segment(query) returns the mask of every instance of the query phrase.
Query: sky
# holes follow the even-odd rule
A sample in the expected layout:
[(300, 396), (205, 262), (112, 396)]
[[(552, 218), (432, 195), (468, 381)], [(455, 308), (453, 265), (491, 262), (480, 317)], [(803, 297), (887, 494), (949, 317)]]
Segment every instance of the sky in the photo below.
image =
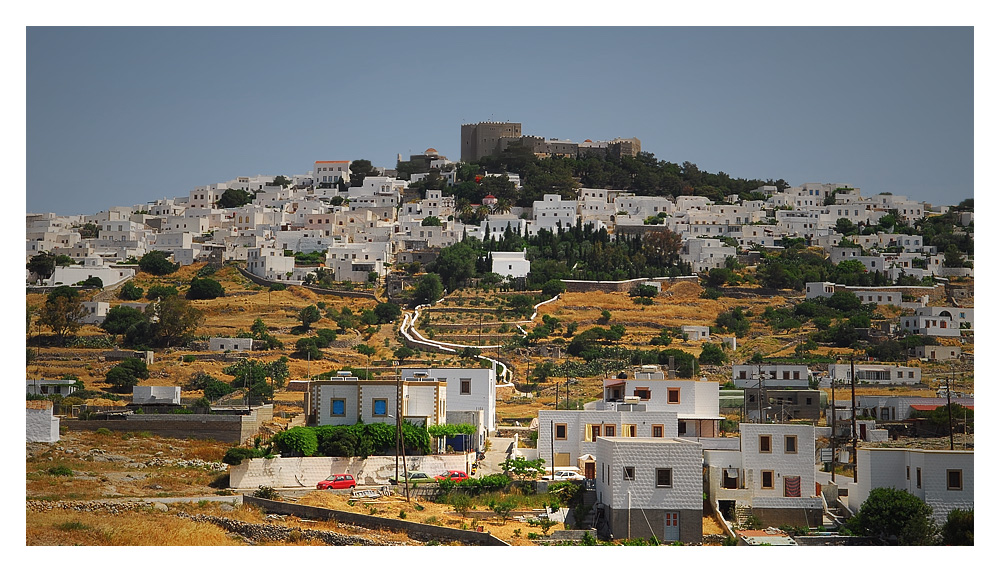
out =
[(251, 175), (305, 174), (316, 160), (366, 160), (392, 169), (397, 159), (431, 148), (458, 161), (460, 124), (492, 120), (521, 122), (523, 134), (582, 141), (636, 136), (656, 158), (742, 178), (783, 179), (791, 184), (835, 182), (858, 186), (866, 196), (886, 191), (937, 204), (952, 204), (974, 195), (973, 27), (962, 27), (531, 27), (156, 28), (140, 27), (28, 27), (26, 37), (26, 211), (81, 214), (188, 194), (194, 187)]

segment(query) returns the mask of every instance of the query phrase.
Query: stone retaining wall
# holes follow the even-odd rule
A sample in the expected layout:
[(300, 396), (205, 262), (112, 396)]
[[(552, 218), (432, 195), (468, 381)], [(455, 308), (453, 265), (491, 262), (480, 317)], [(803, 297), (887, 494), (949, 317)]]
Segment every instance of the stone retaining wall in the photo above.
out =
[(562, 280), (566, 287), (567, 292), (628, 292), (637, 285), (647, 282), (657, 282), (661, 284), (661, 288), (670, 285), (681, 282), (694, 282), (696, 285), (700, 279), (696, 276), (680, 276), (678, 277), (668, 277), (642, 278), (620, 281), (594, 281), (572, 280)]
[(366, 528), (391, 530), (403, 532), (413, 538), (421, 540), (432, 540), (448, 542), (458, 542), (465, 545), (486, 546), (509, 546), (506, 542), (494, 537), (490, 533), (456, 529), (407, 521), (301, 505), (244, 496), (244, 504), (258, 506), (269, 513), (290, 515), (302, 518), (336, 521)]
[[(359, 485), (383, 485), (396, 476), (396, 456), (372, 456), (363, 459), (356, 457), (287, 457), (244, 459), (241, 464), (230, 468), (230, 487), (238, 489), (255, 489), (261, 485), (276, 488), (314, 488), (318, 482), (333, 474), (353, 474)], [(466, 470), (465, 455), (453, 455), (407, 456), (405, 468), (411, 471), (421, 471), (433, 476), (448, 470)], [(400, 473), (405, 469), (400, 459)], [(469, 463), (474, 459), (470, 455)]]

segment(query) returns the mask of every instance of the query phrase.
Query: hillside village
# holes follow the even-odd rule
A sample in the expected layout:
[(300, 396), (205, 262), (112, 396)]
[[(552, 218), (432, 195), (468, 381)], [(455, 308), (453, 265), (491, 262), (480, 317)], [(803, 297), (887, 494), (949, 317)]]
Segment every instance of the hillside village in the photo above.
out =
[[(242, 176), (194, 188), (184, 195), (110, 207), (90, 215), (26, 214), (28, 517), (31, 544), (32, 502), (155, 497), (123, 481), (61, 497), (54, 479), (79, 480), (79, 462), (93, 479), (157, 466), (137, 451), (127, 460), (59, 444), (128, 435), (148, 440), (207, 439), (196, 483), (176, 484), (177, 496), (224, 491), (268, 513), (334, 521), (457, 544), (922, 544), (946, 538), (973, 507), (974, 216), (972, 199), (938, 206), (892, 194), (867, 194), (850, 184), (744, 180), (656, 160), (636, 138), (577, 142), (522, 135), (519, 122), (461, 125), (461, 159), (454, 162), (431, 148), (385, 169), (365, 160), (315, 160), (300, 174)], [(870, 523), (866, 500), (903, 490), (920, 500), (927, 530), (887, 530)], [(431, 502), (449, 510), (418, 517)]]

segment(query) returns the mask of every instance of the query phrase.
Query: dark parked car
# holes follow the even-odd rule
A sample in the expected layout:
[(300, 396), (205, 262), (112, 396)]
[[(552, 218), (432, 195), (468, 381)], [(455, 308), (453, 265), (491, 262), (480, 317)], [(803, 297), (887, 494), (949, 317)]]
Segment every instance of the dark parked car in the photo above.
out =
[(317, 484), (316, 488), (320, 490), (329, 489), (350, 489), (355, 487), (356, 483), (354, 477), (349, 474), (334, 474), (336, 475), (331, 475), (325, 480), (321, 481)]

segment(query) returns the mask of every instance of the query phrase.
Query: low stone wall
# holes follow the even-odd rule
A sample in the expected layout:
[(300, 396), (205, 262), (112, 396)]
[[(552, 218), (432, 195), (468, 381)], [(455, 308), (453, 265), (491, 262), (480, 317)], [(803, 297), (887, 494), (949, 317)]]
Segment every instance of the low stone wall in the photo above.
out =
[(489, 533), (449, 528), (408, 521), (391, 519), (354, 513), (269, 500), (244, 495), (244, 504), (258, 506), (268, 513), (290, 515), (302, 518), (321, 520), (331, 520), (371, 529), (381, 529), (402, 532), (415, 539), (428, 541), (432, 540), (448, 542), (458, 542), (465, 545), (484, 546), (509, 546), (507, 543), (493, 536)]
[[(238, 489), (255, 489), (262, 485), (274, 488), (315, 488), (317, 483), (332, 474), (353, 474), (359, 485), (383, 485), (396, 476), (396, 456), (373, 456), (364, 459), (356, 457), (288, 457), (245, 459), (241, 464), (230, 468), (230, 487)], [(453, 455), (407, 456), (405, 469), (412, 471), (421, 471), (433, 476), (448, 470), (466, 470), (466, 459), (464, 455)], [(405, 470), (400, 459), (400, 473)], [(471, 455), (469, 459), (470, 464), (474, 459)]]
[(237, 267), (240, 273), (245, 277), (256, 284), (267, 287), (276, 284), (280, 284), (285, 286), (294, 285), (306, 288), (320, 294), (325, 294), (346, 297), (377, 299), (375, 292), (337, 290), (321, 288), (313, 285), (297, 284), (290, 284), (283, 282), (277, 282), (268, 280), (253, 274), (247, 271), (242, 267)]
[(697, 284), (700, 279), (696, 276), (681, 276), (677, 277), (668, 277), (642, 278), (620, 281), (594, 281), (572, 280), (562, 280), (566, 287), (567, 292), (627, 292), (637, 285), (646, 282), (657, 282), (661, 284), (661, 287), (681, 282), (693, 282)]

